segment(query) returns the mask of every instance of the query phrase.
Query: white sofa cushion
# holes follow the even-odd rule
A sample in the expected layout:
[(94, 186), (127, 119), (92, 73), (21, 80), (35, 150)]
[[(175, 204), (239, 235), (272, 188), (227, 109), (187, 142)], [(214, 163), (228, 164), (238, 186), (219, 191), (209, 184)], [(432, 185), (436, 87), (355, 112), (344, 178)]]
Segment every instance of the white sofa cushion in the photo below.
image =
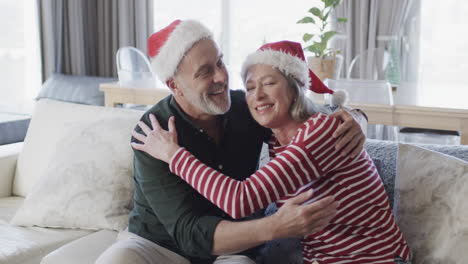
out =
[(12, 188), (16, 165), (18, 156), (23, 146), (23, 141), (18, 143), (9, 144), (0, 146), (0, 197), (7, 197), (11, 196), (12, 192)]
[(399, 144), (398, 173), (396, 179), (396, 188), (395, 197), (398, 223), (414, 254), (414, 263), (466, 263), (468, 255), (468, 163), (453, 157), (411, 145)]
[(25, 198), (21, 197), (3, 197), (5, 198), (0, 198), (0, 224), (7, 224), (11, 220), (18, 209), (21, 205)]
[(98, 257), (110, 246), (115, 242), (118, 234), (116, 231), (105, 230), (101, 230), (78, 239), (67, 244), (48, 254), (42, 259), (41, 264), (61, 264), (65, 263), (70, 264), (94, 264)]
[(50, 252), (69, 242), (86, 235), (91, 231), (77, 230), (54, 229), (35, 227), (20, 227), (8, 224), (15, 212), (21, 205), (24, 199), (21, 197), (9, 197), (5, 198), (0, 198), (0, 263), (17, 264), (38, 264), (43, 257)]
[(22, 206), (12, 220), (13, 225), (92, 229), (106, 229), (121, 230), (127, 225), (129, 209), (133, 190), (132, 169), (133, 155), (130, 144), (131, 132), (142, 114), (141, 111), (74, 104), (48, 100), (40, 100), (37, 104), (25, 141), (23, 150), (19, 156), (13, 191), (20, 195), (28, 194)]

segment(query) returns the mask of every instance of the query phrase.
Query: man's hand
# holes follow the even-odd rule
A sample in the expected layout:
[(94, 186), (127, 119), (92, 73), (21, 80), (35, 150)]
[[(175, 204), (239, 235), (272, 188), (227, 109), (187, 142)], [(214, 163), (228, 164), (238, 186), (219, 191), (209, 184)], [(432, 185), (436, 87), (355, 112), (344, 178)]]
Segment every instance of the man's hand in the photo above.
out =
[(224, 220), (217, 225), (214, 235), (212, 254), (219, 255), (234, 254), (261, 244), (274, 239), (297, 237), (302, 238), (306, 236), (322, 230), (328, 225), (332, 218), (336, 215), (339, 204), (335, 202), (333, 197), (328, 197), (318, 201), (308, 204), (303, 203), (310, 200), (313, 195), (313, 191), (311, 190), (288, 200), (276, 213), (271, 216), (259, 219), (235, 222)]
[(275, 214), (271, 216), (272, 239), (286, 238), (291, 237), (303, 237), (322, 230), (328, 225), (332, 218), (336, 215), (339, 204), (332, 196), (327, 197), (321, 200), (308, 204), (303, 203), (311, 199), (313, 195), (313, 190), (308, 191), (288, 200)]
[(340, 151), (343, 157), (348, 155), (352, 158), (356, 157), (362, 150), (366, 139), (365, 135), (362, 130), (360, 125), (354, 118), (350, 113), (342, 109), (339, 111), (331, 114), (330, 116), (339, 119), (343, 122), (332, 135), (336, 138), (341, 137), (335, 146), (336, 149)]

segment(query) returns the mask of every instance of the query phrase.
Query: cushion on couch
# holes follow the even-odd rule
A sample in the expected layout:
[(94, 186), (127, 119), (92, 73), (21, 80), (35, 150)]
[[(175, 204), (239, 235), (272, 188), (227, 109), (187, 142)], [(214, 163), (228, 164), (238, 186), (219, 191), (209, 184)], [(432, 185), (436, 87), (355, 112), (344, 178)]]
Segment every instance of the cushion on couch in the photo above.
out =
[(35, 227), (20, 227), (8, 224), (8, 223), (14, 215), (16, 211), (21, 205), (24, 199), (21, 197), (7, 197), (5, 198), (0, 198), (0, 263), (17, 264), (38, 264), (47, 253), (56, 249), (67, 243), (90, 233), (90, 231), (80, 230), (54, 229)]
[(397, 212), (398, 224), (404, 234), (414, 254), (414, 263), (465, 263), (468, 257), (468, 163), (459, 159), (412, 145), (400, 144), (398, 156), (398, 175), (396, 179), (395, 204)]
[(43, 99), (50, 99), (67, 102), (71, 102), (80, 104), (97, 105), (104, 105), (104, 93), (99, 90), (99, 84), (109, 82), (117, 81), (116, 78), (90, 76), (77, 76), (55, 73), (45, 82), (36, 99), (38, 100)]
[(12, 188), (16, 167), (17, 159), (23, 145), (23, 142), (17, 142), (19, 143), (14, 143), (1, 146), (0, 151), (0, 197), (6, 197), (11, 196), (12, 192)]
[(11, 221), (15, 225), (91, 229), (108, 229), (119, 230), (124, 228), (127, 224), (132, 192), (132, 161), (133, 153), (129, 143), (132, 131), (143, 112), (133, 110), (81, 105), (44, 99), (37, 103), (23, 149), (19, 156), (13, 190), (16, 195), (27, 196), (22, 206)]
[[(381, 165), (380, 169), (378, 166), (379, 173), (384, 183), (385, 188), (391, 203), (393, 206), (394, 185), (396, 174), (398, 143), (390, 141), (377, 140), (367, 139), (366, 142), (365, 147), (370, 156), (374, 160), (380, 160)], [(463, 160), (468, 162), (468, 146), (452, 146), (444, 145), (414, 144), (415, 146), (419, 146), (431, 150), (446, 154)]]
[(115, 243), (118, 233), (119, 232), (108, 230), (102, 230), (90, 234), (69, 243), (60, 248), (51, 252), (43, 258), (41, 264), (61, 264), (65, 263), (70, 264), (89, 264), (94, 263), (101, 254), (110, 246)]

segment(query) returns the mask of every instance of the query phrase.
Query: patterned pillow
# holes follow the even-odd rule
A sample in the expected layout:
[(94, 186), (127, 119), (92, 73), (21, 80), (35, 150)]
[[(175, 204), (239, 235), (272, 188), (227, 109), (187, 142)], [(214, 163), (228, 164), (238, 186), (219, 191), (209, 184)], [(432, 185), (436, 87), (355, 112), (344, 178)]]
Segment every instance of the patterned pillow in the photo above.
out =
[(468, 256), (468, 163), (453, 157), (411, 145), (400, 144), (399, 149), (395, 196), (395, 201), (398, 223), (414, 254), (413, 263), (466, 263)]
[(140, 111), (65, 103), (45, 99), (38, 102), (25, 140), (23, 150), (19, 155), (13, 191), (17, 195), (27, 196), (25, 201), (12, 220), (13, 225), (90, 229), (106, 229), (119, 230), (124, 228), (127, 224), (133, 190), (132, 169), (133, 152), (129, 143), (132, 130), (142, 114)]

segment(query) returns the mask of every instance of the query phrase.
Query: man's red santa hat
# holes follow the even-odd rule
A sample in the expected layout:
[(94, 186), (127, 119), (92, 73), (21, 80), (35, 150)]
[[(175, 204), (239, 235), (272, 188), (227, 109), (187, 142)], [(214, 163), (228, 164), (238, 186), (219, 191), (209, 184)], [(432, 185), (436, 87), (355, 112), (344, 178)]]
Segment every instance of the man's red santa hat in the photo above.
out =
[(151, 35), (148, 40), (148, 53), (151, 60), (151, 64), (154, 72), (163, 83), (175, 75), (178, 66), (187, 51), (197, 42), (203, 39), (212, 39), (212, 32), (200, 23), (194, 20), (176, 20), (166, 27)]
[(334, 91), (330, 89), (308, 68), (301, 44), (289, 41), (278, 41), (280, 42), (269, 43), (262, 46), (255, 52), (249, 55), (244, 62), (242, 67), (241, 74), (244, 81), (245, 81), (248, 68), (253, 65), (258, 64), (262, 64), (269, 65), (279, 70), (287, 76), (291, 76), (299, 82), (300, 86), (299, 88), (305, 92), (309, 89), (316, 93), (323, 94), (327, 93), (332, 95), (332, 104), (339, 106), (344, 105), (346, 101), (346, 93), (341, 90)]

